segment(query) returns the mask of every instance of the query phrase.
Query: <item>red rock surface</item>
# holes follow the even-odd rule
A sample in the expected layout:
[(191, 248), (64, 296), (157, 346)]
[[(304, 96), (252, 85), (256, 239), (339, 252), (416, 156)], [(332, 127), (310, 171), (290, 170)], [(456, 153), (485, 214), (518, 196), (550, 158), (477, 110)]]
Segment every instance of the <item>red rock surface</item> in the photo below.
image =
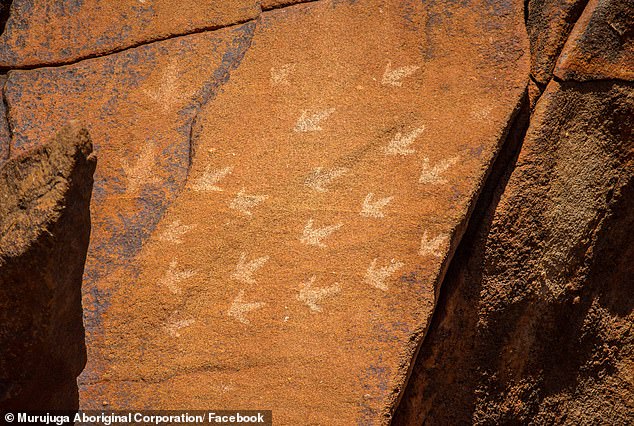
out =
[[(442, 281), (477, 203), (498, 190), (500, 173), (487, 180), (496, 162), (514, 164), (507, 145), (520, 140), (531, 109), (535, 106), (540, 145), (548, 142), (548, 131), (568, 122), (579, 139), (584, 134), (583, 119), (599, 123), (590, 112), (577, 122), (565, 101), (583, 104), (574, 94), (560, 96), (552, 75), (559, 79), (631, 78), (629, 26), (629, 10), (620, 2), (566, 2), (503, 0), (448, 1), (340, 0), (305, 2), (286, 0), (199, 2), (82, 0), (75, 2), (15, 0), (0, 45), (0, 67), (13, 68), (2, 81), (4, 104), (0, 104), (0, 157), (21, 155), (71, 119), (79, 119), (90, 130), (99, 158), (92, 207), (93, 228), (84, 277), (84, 308), (88, 363), (79, 383), (82, 409), (153, 408), (191, 409), (270, 408), (279, 424), (386, 424), (399, 403), (418, 350), (437, 309)], [(457, 401), (441, 391), (432, 398), (417, 399), (408, 392), (399, 418), (418, 422), (422, 412), (438, 420), (469, 421), (468, 413), (437, 402), (450, 416), (430, 415), (429, 401)], [(446, 359), (470, 369), (468, 360), (450, 355), (434, 359), (450, 378), (459, 375)], [(470, 352), (457, 341), (440, 339), (437, 348)], [(562, 183), (557, 192), (539, 196), (579, 198)], [(560, 234), (581, 238), (562, 220)], [(609, 48), (596, 50), (597, 37), (607, 37)], [(442, 350), (424, 347), (418, 365), (427, 366), (427, 351)], [(430, 383), (415, 372), (412, 388)], [(482, 419), (504, 419), (482, 408)], [(568, 110), (551, 120), (550, 109)], [(522, 222), (514, 212), (508, 229)], [(516, 400), (491, 406), (507, 410)], [(616, 25), (617, 38), (603, 34)], [(541, 185), (528, 179), (528, 189)], [(467, 310), (469, 298), (457, 305)]]
[(630, 83), (609, 81), (578, 84), (551, 82), (536, 107), (516, 166), (502, 179), (504, 191), (495, 195), (480, 221), (474, 225), (443, 283), (443, 294), (394, 423), (398, 425), (422, 424), (423, 419), (432, 424), (601, 424), (628, 425), (634, 417), (632, 361), (634, 342), (631, 331), (634, 318), (632, 299), (634, 254), (630, 233), (634, 224), (634, 186), (633, 139), (634, 86)]
[(634, 81), (634, 8), (630, 2), (615, 0), (590, 0), (583, 13), (575, 25), (558, 60), (555, 75), (563, 80), (587, 81), (601, 79), (620, 79), (628, 81)]
[(4, 32), (0, 37), (0, 67), (19, 68), (71, 62), (129, 48), (153, 41), (169, 38), (179, 35), (205, 31), (254, 19), (260, 10), (256, 0), (230, 0), (214, 1), (180, 0), (176, 2), (169, 0), (75, 0), (71, 1), (39, 0), (13, 0), (10, 15)]
[[(442, 286), (442, 293), (393, 424), (600, 424), (629, 425), (634, 417), (634, 380), (632, 362), (634, 347), (631, 330), (634, 323), (632, 304), (634, 256), (631, 237), (634, 224), (634, 178), (633, 147), (634, 87), (630, 81), (634, 62), (627, 59), (631, 54), (631, 9), (626, 2), (589, 2), (560, 54), (554, 80), (545, 72), (548, 83), (543, 94), (535, 84), (529, 92), (531, 114), (526, 108), (524, 123), (530, 123), (524, 138), (522, 123), (515, 123), (516, 137), (510, 140), (493, 170), (497, 182), (488, 183)], [(553, 11), (549, 2), (531, 2), (527, 19), (529, 33), (538, 34), (537, 27), (557, 28), (561, 21), (541, 19)], [(533, 65), (555, 63), (548, 55), (557, 49), (540, 50), (544, 39), (532, 36)]]
[[(425, 9), (417, 2), (310, 3), (266, 12), (255, 22), (229, 29), (175, 38), (62, 67), (9, 73), (5, 94), (12, 107), (13, 151), (22, 150), (69, 118), (84, 117), (102, 159), (96, 176), (93, 234), (86, 274), (85, 299), (89, 364), (82, 383), (82, 407), (140, 407), (233, 407), (248, 404), (273, 409), (283, 422), (297, 421), (310, 413), (310, 422), (373, 421), (391, 410), (407, 374), (408, 365), (431, 315), (445, 265), (468, 217), (468, 211), (524, 91), (527, 59), (519, 4), (497, 3), (496, 8), (437, 5)], [(234, 273), (241, 261), (247, 272)]]

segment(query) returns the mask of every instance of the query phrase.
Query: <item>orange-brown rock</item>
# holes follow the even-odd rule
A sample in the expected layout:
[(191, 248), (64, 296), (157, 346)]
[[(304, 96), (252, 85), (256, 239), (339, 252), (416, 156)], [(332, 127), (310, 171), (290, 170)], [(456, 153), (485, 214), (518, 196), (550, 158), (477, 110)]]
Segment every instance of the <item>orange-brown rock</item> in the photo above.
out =
[(0, 74), (0, 165), (4, 163), (8, 159), (11, 142), (11, 137), (10, 130), (7, 119), (7, 113), (6, 104), (4, 98), (4, 85), (6, 81), (6, 77)]
[[(56, 132), (66, 121), (82, 117), (91, 133), (94, 146), (101, 159), (95, 175), (94, 195), (91, 206), (93, 221), (92, 235), (84, 278), (84, 306), (88, 339), (100, 322), (101, 314), (108, 304), (108, 291), (96, 284), (98, 280), (119, 267), (128, 266), (167, 208), (184, 184), (189, 168), (192, 123), (201, 105), (214, 97), (248, 47), (253, 28), (251, 24), (235, 28), (176, 38), (64, 67), (43, 69), (35, 71), (10, 71), (5, 92), (7, 103), (14, 105), (9, 120), (13, 129), (12, 154), (38, 144), (47, 132)], [(90, 359), (102, 359), (100, 355), (90, 353)], [(97, 349), (89, 345), (89, 352)], [(85, 375), (91, 376), (90, 367)]]
[(634, 417), (632, 375), (634, 344), (631, 328), (634, 319), (632, 302), (634, 253), (630, 236), (634, 225), (634, 150), (632, 133), (634, 112), (634, 85), (624, 82), (551, 83), (537, 105), (518, 162), (495, 195), (493, 205), (481, 212), (482, 221), (472, 227), (443, 284), (443, 294), (394, 424), (419, 424), (423, 419), (431, 424), (629, 424)]
[(315, 2), (265, 11), (256, 22), (223, 30), (179, 37), (60, 67), (10, 72), (6, 87), (15, 152), (37, 143), (40, 134), (57, 128), (64, 119), (85, 116), (101, 160), (96, 174), (93, 236), (86, 269), (85, 302), (89, 363), (81, 385), (81, 407), (138, 408), (270, 408), (279, 423), (349, 424), (383, 422), (395, 406), (413, 356), (428, 325), (447, 262), (466, 225), (475, 198), (524, 95), (528, 70), (528, 51), (520, 2), (432, 3), (372, 0), (352, 2)]
[(83, 368), (86, 360), (81, 303), (81, 288), (83, 268), (90, 234), (90, 220), (89, 207), (95, 161), (88, 133), (70, 127), (64, 129), (54, 140), (8, 161), (0, 169), (0, 283), (0, 410), (70, 410), (78, 408), (78, 391), (76, 379)]
[(245, 22), (256, 18), (260, 10), (256, 0), (235, 0), (209, 1), (187, 0), (174, 1), (170, 0), (84, 0), (68, 1), (46, 0), (13, 0), (5, 30), (0, 37), (0, 67), (19, 68), (71, 62), (118, 51), (150, 42), (185, 34), (189, 34)]
[[(393, 424), (401, 425), (420, 424), (630, 424), (634, 417), (632, 359), (634, 353), (632, 299), (634, 270), (631, 231), (634, 227), (634, 150), (632, 132), (634, 112), (634, 86), (628, 82), (634, 63), (626, 58), (631, 55), (631, 45), (626, 36), (618, 41), (611, 32), (632, 26), (616, 24), (631, 21), (626, 2), (589, 2), (562, 50), (554, 77), (586, 82), (550, 82), (540, 99), (540, 91), (532, 88), (530, 125), (516, 165), (511, 148), (481, 197), (468, 230), (450, 266), (429, 331), (423, 344)], [(538, 20), (552, 12), (547, 3), (530, 2), (527, 25), (556, 27), (558, 20)], [(539, 37), (531, 37), (534, 64), (553, 64)]]
[[(91, 209), (93, 228), (84, 273), (83, 297), (88, 363), (79, 383), (82, 409), (272, 409), (276, 424), (385, 424), (398, 407), (395, 424), (609, 423), (626, 425), (632, 417), (631, 313), (633, 194), (631, 6), (618, 0), (466, 0), (361, 0), (103, 1), (13, 0), (8, 16), (0, 7), (0, 26), (9, 18), (0, 42), (0, 79), (0, 163), (22, 161), (47, 138), (73, 119), (83, 119), (100, 157)], [(57, 382), (70, 385), (57, 394), (76, 405), (75, 379), (81, 359), (68, 355), (71, 365)], [(51, 270), (33, 262), (33, 275)], [(76, 284), (82, 254), (72, 266)], [(77, 226), (86, 230), (86, 211)], [(73, 250), (86, 249), (84, 238)]]
[(583, 11), (587, 0), (531, 0), (526, 2), (526, 26), (530, 41), (531, 61), (531, 75), (543, 91), (543, 89), (552, 77), (555, 64), (566, 41), (575, 23)]
[(634, 81), (634, 8), (631, 3), (625, 0), (590, 0), (583, 13), (575, 25), (557, 62), (555, 75), (562, 80), (586, 81), (593, 80), (619, 79), (629, 81)]

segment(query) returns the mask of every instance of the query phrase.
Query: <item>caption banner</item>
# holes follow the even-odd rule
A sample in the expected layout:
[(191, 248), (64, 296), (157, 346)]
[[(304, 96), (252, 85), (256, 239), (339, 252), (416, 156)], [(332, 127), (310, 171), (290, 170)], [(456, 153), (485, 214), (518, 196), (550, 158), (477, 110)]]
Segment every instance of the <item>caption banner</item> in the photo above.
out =
[(132, 424), (139, 425), (180, 425), (203, 424), (220, 426), (247, 425), (272, 426), (272, 411), (268, 410), (194, 411), (140, 411), (94, 411), (34, 413), (30, 412), (12, 412), (2, 413), (0, 417), (8, 424), (30, 424), (63, 425), (71, 424), (80, 425), (105, 425), (103, 426)]

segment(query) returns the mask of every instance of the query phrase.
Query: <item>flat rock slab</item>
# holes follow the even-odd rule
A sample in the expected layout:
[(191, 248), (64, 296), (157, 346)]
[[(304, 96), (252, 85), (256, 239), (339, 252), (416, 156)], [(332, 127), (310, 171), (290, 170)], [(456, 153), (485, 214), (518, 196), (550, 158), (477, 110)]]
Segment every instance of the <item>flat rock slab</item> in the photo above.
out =
[(631, 3), (626, 0), (590, 0), (569, 36), (559, 58), (554, 72), (556, 76), (563, 80), (571, 80), (582, 81), (608, 79), (619, 79), (627, 81), (634, 81), (634, 9)]
[(251, 20), (258, 16), (261, 10), (256, 0), (227, 0), (217, 1), (180, 0), (176, 2), (171, 0), (78, 0), (70, 1), (48, 0), (13, 0), (5, 31), (0, 37), (0, 67), (27, 67), (70, 62), (128, 48), (149, 42), (189, 33), (226, 26)]
[(256, 22), (225, 30), (176, 38), (64, 67), (10, 73), (7, 90), (15, 149), (29, 145), (70, 116), (85, 117), (100, 157), (93, 211), (95, 226), (88, 263), (86, 295), (89, 364), (81, 388), (82, 408), (214, 408), (271, 408), (279, 424), (377, 424), (393, 409), (435, 305), (439, 282), (467, 221), (470, 209), (524, 93), (529, 68), (522, 2), (488, 1), (467, 3), (370, 0), (315, 2), (264, 12)]
[[(97, 168), (92, 204), (92, 225), (91, 240), (84, 278), (84, 305), (87, 339), (100, 327), (102, 313), (108, 306), (108, 292), (97, 283), (103, 277), (120, 267), (134, 267), (133, 259), (152, 232), (167, 207), (183, 187), (187, 176), (191, 154), (190, 145), (192, 123), (201, 105), (214, 97), (218, 89), (228, 79), (230, 71), (239, 64), (253, 33), (254, 23), (233, 28), (172, 39), (67, 66), (26, 71), (11, 71), (5, 87), (5, 100), (13, 107), (9, 119), (13, 133), (11, 151), (12, 157), (40, 143), (49, 133), (59, 131), (68, 120), (79, 119), (89, 128), (95, 148), (101, 159)], [(96, 362), (102, 358), (97, 347), (89, 345), (89, 357)], [(91, 363), (84, 374), (90, 378), (94, 376)]]

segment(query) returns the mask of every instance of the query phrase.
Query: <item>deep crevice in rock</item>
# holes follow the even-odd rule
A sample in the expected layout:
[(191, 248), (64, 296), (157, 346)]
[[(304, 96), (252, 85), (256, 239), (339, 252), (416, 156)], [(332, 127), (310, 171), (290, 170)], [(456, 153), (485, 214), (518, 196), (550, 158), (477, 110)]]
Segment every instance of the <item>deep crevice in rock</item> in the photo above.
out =
[(2, 35), (4, 31), (5, 27), (10, 15), (11, 6), (13, 2), (13, 0), (0, 0), (0, 35)]
[[(516, 163), (530, 121), (530, 111), (528, 95), (526, 92), (520, 104), (519, 110), (510, 126), (508, 133), (488, 176), (472, 212), (465, 232), (448, 267), (445, 277), (440, 287), (437, 303), (427, 332), (437, 329), (446, 314), (448, 295), (455, 291), (456, 276), (467, 258), (473, 253), (475, 241), (482, 228), (487, 228)], [(391, 424), (404, 426), (418, 423), (409, 417), (410, 413), (403, 406), (412, 402), (420, 402), (422, 399), (408, 382), (403, 393), (401, 401), (395, 411)], [(430, 337), (428, 333), (423, 339), (419, 349), (419, 353), (414, 356), (412, 363), (414, 364), (418, 358), (434, 350), (427, 342)]]
[[(571, 120), (590, 111), (597, 117), (606, 117), (604, 124), (611, 151), (616, 165), (622, 164), (621, 181), (589, 171), (591, 177), (612, 188), (596, 217), (585, 224), (591, 232), (566, 260), (566, 269), (560, 272), (571, 279), (562, 294), (549, 297), (527, 290), (533, 279), (522, 284), (524, 277), (513, 275), (512, 283), (504, 284), (504, 268), (493, 269), (491, 265), (522, 262), (518, 247), (525, 247), (527, 260), (538, 258), (541, 248), (521, 244), (523, 231), (509, 230), (509, 202), (522, 220), (521, 229), (531, 222), (535, 233), (547, 230), (538, 202), (535, 208), (523, 192), (518, 193), (517, 185), (550, 187), (548, 169), (549, 155), (534, 165), (540, 146), (549, 145), (551, 137), (537, 129), (531, 132), (532, 150), (515, 181), (515, 197), (498, 210), (500, 196), (508, 192), (505, 188), (511, 175), (517, 173), (513, 160), (503, 176), (489, 206), (480, 199), (468, 229), (449, 267), (429, 329), (417, 358), (412, 378), (392, 423), (402, 425), (444, 422), (459, 424), (468, 421), (486, 423), (494, 418), (504, 423), (549, 418), (558, 423), (567, 415), (566, 392), (595, 392), (598, 402), (607, 395), (614, 395), (614, 408), (603, 403), (596, 407), (587, 406), (589, 413), (585, 416), (602, 415), (620, 405), (628, 393), (611, 387), (620, 379), (616, 362), (631, 355), (631, 339), (626, 332), (609, 334), (605, 312), (624, 321), (632, 311), (631, 295), (633, 254), (626, 235), (634, 222), (632, 211), (634, 181), (624, 165), (631, 161), (631, 105), (607, 104), (604, 111), (596, 110), (598, 105), (582, 101), (569, 105), (567, 96), (580, 100), (596, 96), (617, 102), (618, 96), (625, 100), (623, 81), (610, 82), (564, 83), (552, 91), (548, 101), (555, 112)], [(505, 304), (489, 306), (483, 295), (503, 289), (514, 297)], [(629, 414), (621, 407), (610, 418), (620, 425)], [(552, 123), (552, 116), (541, 114), (541, 125)], [(579, 385), (584, 378), (596, 383), (595, 387)], [(496, 229), (492, 228), (494, 215), (501, 215), (507, 222), (497, 217)], [(523, 405), (515, 411), (508, 401)], [(505, 239), (499, 235), (502, 229), (510, 232)], [(565, 144), (566, 138), (553, 140), (557, 144)], [(535, 335), (521, 337), (535, 329)], [(571, 399), (570, 404), (582, 402)]]
[(9, 120), (9, 105), (5, 96), (6, 78), (5, 76), (0, 75), (0, 165), (1, 165), (10, 158), (11, 152), (12, 130)]
[(270, 6), (266, 7), (262, 7), (260, 3), (260, 6), (262, 12), (270, 11), (275, 10), (282, 9), (307, 3), (314, 3), (322, 0), (302, 0), (304, 1), (300, 1), (293, 3), (289, 3), (277, 5)]
[(0, 411), (50, 410), (77, 410), (79, 405), (77, 377), (84, 367), (86, 360), (81, 295), (82, 278), (90, 234), (90, 201), (96, 161), (87, 131), (67, 126), (53, 141), (16, 157), (0, 167), (0, 197), (4, 201), (0, 208), (0, 340), (2, 355), (0, 359)]

